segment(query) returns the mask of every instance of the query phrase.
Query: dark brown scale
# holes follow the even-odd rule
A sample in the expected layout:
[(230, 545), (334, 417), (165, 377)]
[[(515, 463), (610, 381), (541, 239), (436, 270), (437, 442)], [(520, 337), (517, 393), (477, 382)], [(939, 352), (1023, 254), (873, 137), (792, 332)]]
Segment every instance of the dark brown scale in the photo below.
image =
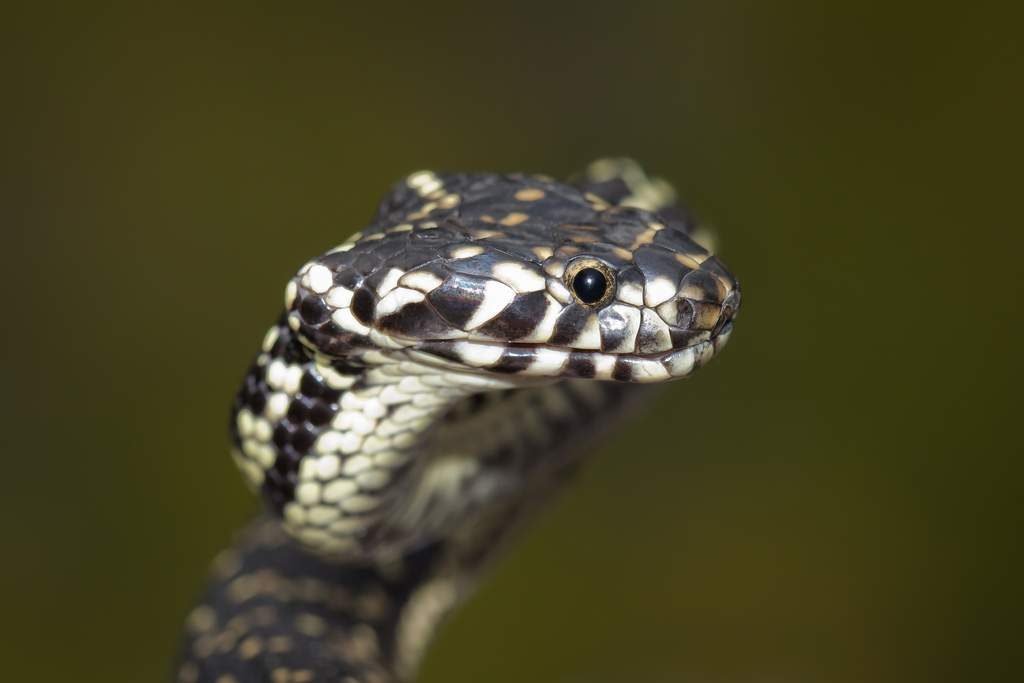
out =
[(296, 427), (291, 443), (296, 452), (301, 454), (309, 451), (312, 447), (317, 437), (319, 430), (308, 423), (304, 423)]
[(257, 414), (261, 413), (265, 407), (267, 389), (261, 378), (262, 372), (262, 368), (255, 363), (244, 381), (238, 397), (241, 405), (236, 409), (247, 407), (253, 412)]
[(322, 427), (329, 423), (337, 411), (337, 407), (321, 401), (317, 401), (310, 409), (308, 415), (309, 423), (314, 427)]
[(356, 258), (352, 265), (352, 269), (364, 277), (374, 272), (380, 265), (381, 261), (373, 252), (362, 251)]
[(645, 224), (628, 221), (603, 219), (600, 228), (600, 233), (604, 241), (609, 243), (623, 245), (629, 245), (635, 240), (637, 236), (644, 232), (648, 229)]
[(297, 397), (291, 401), (287, 413), (287, 418), (294, 423), (302, 422), (306, 417), (308, 413), (308, 406), (306, 405), (304, 397)]
[(587, 354), (583, 353), (574, 352), (569, 355), (567, 366), (571, 376), (581, 378), (592, 378), (595, 374), (595, 367), (592, 359)]
[(697, 288), (703, 291), (704, 295), (700, 299), (713, 303), (717, 302), (719, 295), (719, 291), (721, 286), (717, 278), (704, 270), (695, 270), (687, 274), (682, 280), (682, 285)]
[[(488, 247), (485, 252), (468, 258), (460, 258), (448, 264), (450, 269), (463, 275), (479, 278), (485, 281), (489, 281), (495, 265), (509, 259), (502, 252)], [(483, 246), (478, 243), (472, 246)]]
[(669, 331), (671, 342), (674, 347), (678, 348), (690, 345), (694, 343), (700, 335), (706, 334), (705, 330), (690, 330), (673, 327), (669, 327)]
[(264, 411), (266, 404), (266, 394), (261, 391), (256, 391), (249, 396), (248, 405), (249, 409), (255, 414), (260, 414)]
[(323, 324), (319, 328), (317, 336), (324, 339), (335, 339), (352, 336), (351, 334), (344, 330), (333, 321), (333, 319), (329, 319)]
[(328, 253), (318, 257), (317, 262), (331, 270), (337, 275), (338, 271), (349, 268), (356, 257), (358, 252), (354, 252), (351, 250), (337, 251)]
[(449, 360), (457, 362), (461, 362), (461, 357), (453, 351), (450, 345), (444, 342), (428, 341), (419, 343), (418, 347), (421, 351)]
[(263, 480), (263, 494), (271, 509), (280, 515), (286, 504), (294, 498), (299, 465), (303, 455), (309, 451), (321, 429), (306, 420), (310, 411), (310, 403), (315, 404), (315, 399), (300, 396), (292, 400), (287, 416), (274, 427), (272, 440), (278, 456)]
[(617, 381), (626, 382), (631, 381), (633, 374), (631, 366), (621, 358), (617, 358), (612, 373), (612, 378)]
[[(540, 266), (544, 261), (527, 244), (503, 242), (498, 246), (490, 246), (495, 252), (510, 257), (508, 260), (519, 261), (525, 263), (532, 263)], [(538, 242), (543, 242), (543, 239), (539, 239)]]
[(336, 359), (331, 361), (331, 366), (338, 374), (353, 376), (361, 374), (365, 368), (361, 362), (342, 359)]
[(280, 336), (286, 340), (279, 354), (271, 354), (282, 359), (285, 363), (292, 364), (303, 364), (309, 361), (309, 353), (303, 345), (298, 340), (293, 332), (289, 329), (285, 327), (287, 334), (283, 331)]
[(511, 373), (517, 373), (529, 367), (533, 360), (535, 355), (532, 349), (509, 347), (504, 350), (500, 359), (491, 369), (496, 372)]
[(273, 432), (273, 441), (279, 450), (282, 449), (291, 442), (291, 439), (295, 429), (293, 424), (287, 421), (283, 421), (278, 423)]
[(441, 228), (431, 227), (424, 227), (420, 225), (416, 225), (409, 237), (410, 242), (417, 245), (434, 249), (438, 249), (449, 243), (453, 240), (457, 238), (457, 233), (446, 229), (442, 226)]
[(305, 396), (314, 398), (323, 395), (325, 387), (321, 380), (313, 372), (307, 372), (303, 374), (300, 383), (300, 391)]
[(452, 273), (444, 283), (427, 294), (427, 299), (440, 316), (444, 318), (449, 324), (457, 329), (462, 329), (482, 303), (485, 295), (487, 279), (459, 273)]
[(666, 350), (660, 347), (658, 332), (660, 328), (653, 319), (645, 317), (642, 321), (637, 336), (636, 348), (638, 353), (643, 354), (649, 354)]
[(292, 443), (288, 443), (282, 449), (272, 469), (278, 472), (289, 481), (294, 483), (297, 478), (297, 466), (304, 454), (297, 451)]
[(548, 301), (547, 294), (542, 291), (518, 294), (513, 301), (493, 319), (485, 324), (480, 329), (481, 333), (500, 339), (518, 340), (532, 333), (548, 308)]
[[(425, 251), (421, 249), (418, 253), (409, 254), (409, 250), (407, 241), (402, 239), (393, 239), (389, 240), (381, 240), (373, 243), (372, 249), (375, 256), (391, 265), (392, 260), (397, 257), (401, 259), (406, 259), (412, 256), (418, 256), (429, 258)], [(429, 256), (436, 256), (436, 254), (432, 254)], [(377, 270), (382, 270), (379, 266)]]
[(350, 290), (356, 289), (355, 288), (361, 280), (362, 276), (356, 269), (349, 266), (334, 271), (333, 280), (334, 284)]
[(598, 312), (598, 316), (600, 324), (601, 350), (606, 351), (617, 348), (626, 341), (626, 335), (629, 328), (627, 318), (615, 308), (605, 308)]
[(443, 319), (427, 302), (415, 302), (406, 305), (393, 314), (383, 318), (378, 322), (381, 330), (390, 334), (405, 336), (420, 335), (426, 337), (433, 337), (442, 338), (451, 334), (451, 324)]
[(671, 252), (653, 245), (646, 245), (634, 252), (634, 261), (648, 282), (660, 277), (664, 277), (666, 273), (677, 273), (676, 283), (686, 272), (679, 272), (684, 268), (675, 258)]
[(556, 321), (552, 335), (549, 340), (550, 344), (558, 346), (566, 346), (575, 340), (587, 319), (592, 313), (588, 308), (574, 304), (570, 304), (560, 313)]
[(322, 402), (327, 405), (333, 405), (337, 403), (344, 392), (340, 389), (336, 389), (325, 386), (322, 396)]
[(328, 309), (321, 298), (317, 296), (305, 296), (299, 307), (299, 312), (306, 324), (313, 325), (319, 325), (328, 319)]
[(276, 467), (266, 471), (262, 489), (263, 495), (269, 506), (273, 511), (280, 515), (285, 505), (294, 498), (295, 481), (289, 481), (287, 472), (283, 472)]
[(727, 271), (720, 261), (719, 260), (712, 258), (705, 260), (701, 265), (699, 270), (716, 275), (726, 281), (730, 281), (734, 280), (733, 276)]
[(644, 279), (642, 274), (638, 268), (634, 266), (629, 266), (618, 271), (616, 275), (617, 286), (621, 288), (627, 285), (631, 285), (641, 289), (644, 287)]
[[(698, 247), (688, 235), (689, 227), (674, 217), (675, 220), (670, 219), (671, 227), (667, 229), (659, 231), (655, 237), (654, 244), (661, 246), (673, 252), (681, 252), (685, 253), (704, 252), (704, 249)], [(658, 215), (663, 215), (660, 211)]]
[(351, 310), (354, 317), (360, 322), (364, 324), (372, 323), (375, 305), (375, 298), (368, 288), (361, 286), (355, 290), (351, 303)]

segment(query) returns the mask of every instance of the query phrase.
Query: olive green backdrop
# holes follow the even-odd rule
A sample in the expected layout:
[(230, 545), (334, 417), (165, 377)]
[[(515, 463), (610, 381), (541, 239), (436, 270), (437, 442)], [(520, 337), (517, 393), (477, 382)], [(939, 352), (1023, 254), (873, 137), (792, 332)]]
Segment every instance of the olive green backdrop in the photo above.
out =
[(1, 668), (4, 681), (162, 681), (180, 624), (214, 554), (257, 508), (226, 455), (226, 411), (238, 380), (279, 305), (283, 284), (298, 265), (362, 226), (388, 183), (419, 167), (570, 173), (598, 155), (629, 154), (673, 181), (694, 209), (721, 232), (721, 253), (744, 284), (744, 307), (728, 350), (695, 378), (674, 386), (636, 422), (606, 443), (582, 478), (506, 557), (476, 599), (448, 623), (426, 663), (422, 681), (701, 682), (993, 681), (1014, 678), (1021, 641), (1020, 435), (1021, 321), (1021, 18), (987, 3), (739, 2), (650, 4), (622, 1), (579, 4), (277, 3), (160, 7), (143, 3), (43, 3), (2, 10), (4, 286)]

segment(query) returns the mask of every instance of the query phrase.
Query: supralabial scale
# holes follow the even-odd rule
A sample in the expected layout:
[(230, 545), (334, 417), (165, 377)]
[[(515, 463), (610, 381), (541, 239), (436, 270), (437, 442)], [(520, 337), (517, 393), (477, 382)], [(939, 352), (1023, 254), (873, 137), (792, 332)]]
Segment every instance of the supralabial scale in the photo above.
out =
[(250, 487), (265, 499), (268, 513), (249, 526), (216, 560), (205, 596), (189, 615), (176, 676), (181, 683), (306, 683), (312, 681), (376, 683), (411, 680), (439, 621), (468, 595), (510, 531), (558, 489), (622, 413), (640, 406), (650, 384), (686, 377), (723, 348), (741, 300), (738, 282), (702, 242), (707, 240), (664, 181), (650, 178), (631, 160), (603, 159), (566, 183), (542, 175), (416, 172), (392, 187), (366, 228), (301, 267), (285, 288), (283, 311), (267, 333), (235, 399), (231, 420), (232, 456)]

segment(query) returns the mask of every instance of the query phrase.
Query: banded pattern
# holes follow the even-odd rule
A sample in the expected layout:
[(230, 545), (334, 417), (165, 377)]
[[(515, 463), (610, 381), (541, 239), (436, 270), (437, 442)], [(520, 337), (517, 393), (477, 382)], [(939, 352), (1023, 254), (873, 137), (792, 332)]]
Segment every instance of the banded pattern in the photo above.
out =
[[(389, 643), (373, 661), (381, 676), (409, 675), (436, 621), (470, 586), (500, 537), (561, 482), (585, 451), (582, 437), (645, 393), (636, 385), (685, 377), (709, 360), (727, 341), (739, 303), (739, 286), (718, 259), (691, 237), (693, 225), (666, 182), (650, 179), (629, 160), (600, 160), (569, 185), (530, 175), (416, 173), (393, 187), (368, 228), (302, 267), (286, 286), (284, 314), (268, 333), (236, 399), (232, 417), (233, 457), (251, 486), (262, 493), (290, 539), (285, 555), (336, 564), (338, 586), (350, 584), (352, 571), (389, 576), (392, 597), (414, 586), (436, 586), (452, 600), (413, 600), (374, 633), (378, 643)], [(199, 634), (187, 641), (182, 680), (215, 680), (214, 673), (227, 671), (239, 681), (259, 680), (268, 662), (213, 657)], [(239, 576), (215, 579), (206, 606), (219, 616), (240, 614), (245, 601), (232, 602), (229, 587)], [(244, 564), (269, 569), (278, 561), (242, 541)], [(429, 569), (395, 571), (427, 550), (432, 558)], [(360, 680), (372, 680), (365, 671), (330, 660)], [(260, 628), (295, 630), (278, 619)]]

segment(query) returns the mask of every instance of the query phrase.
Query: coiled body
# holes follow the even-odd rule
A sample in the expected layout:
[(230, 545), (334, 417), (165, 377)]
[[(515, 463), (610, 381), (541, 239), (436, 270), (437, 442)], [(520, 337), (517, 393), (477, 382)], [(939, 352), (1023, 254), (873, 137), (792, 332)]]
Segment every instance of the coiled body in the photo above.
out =
[(684, 377), (711, 358), (728, 338), (739, 302), (739, 286), (720, 262), (691, 237), (692, 227), (673, 203), (673, 192), (628, 161), (597, 161), (575, 184), (522, 175), (416, 173), (392, 189), (368, 228), (304, 266), (286, 288), (284, 315), (271, 329), (237, 397), (232, 416), (233, 456), (250, 485), (266, 499), (271, 516), (258, 522), (217, 562), (208, 594), (190, 617), (178, 678), (183, 681), (378, 681), (410, 679), (439, 620), (470, 592), (487, 561), (511, 529), (564, 481), (598, 436), (646, 394), (644, 384)]

